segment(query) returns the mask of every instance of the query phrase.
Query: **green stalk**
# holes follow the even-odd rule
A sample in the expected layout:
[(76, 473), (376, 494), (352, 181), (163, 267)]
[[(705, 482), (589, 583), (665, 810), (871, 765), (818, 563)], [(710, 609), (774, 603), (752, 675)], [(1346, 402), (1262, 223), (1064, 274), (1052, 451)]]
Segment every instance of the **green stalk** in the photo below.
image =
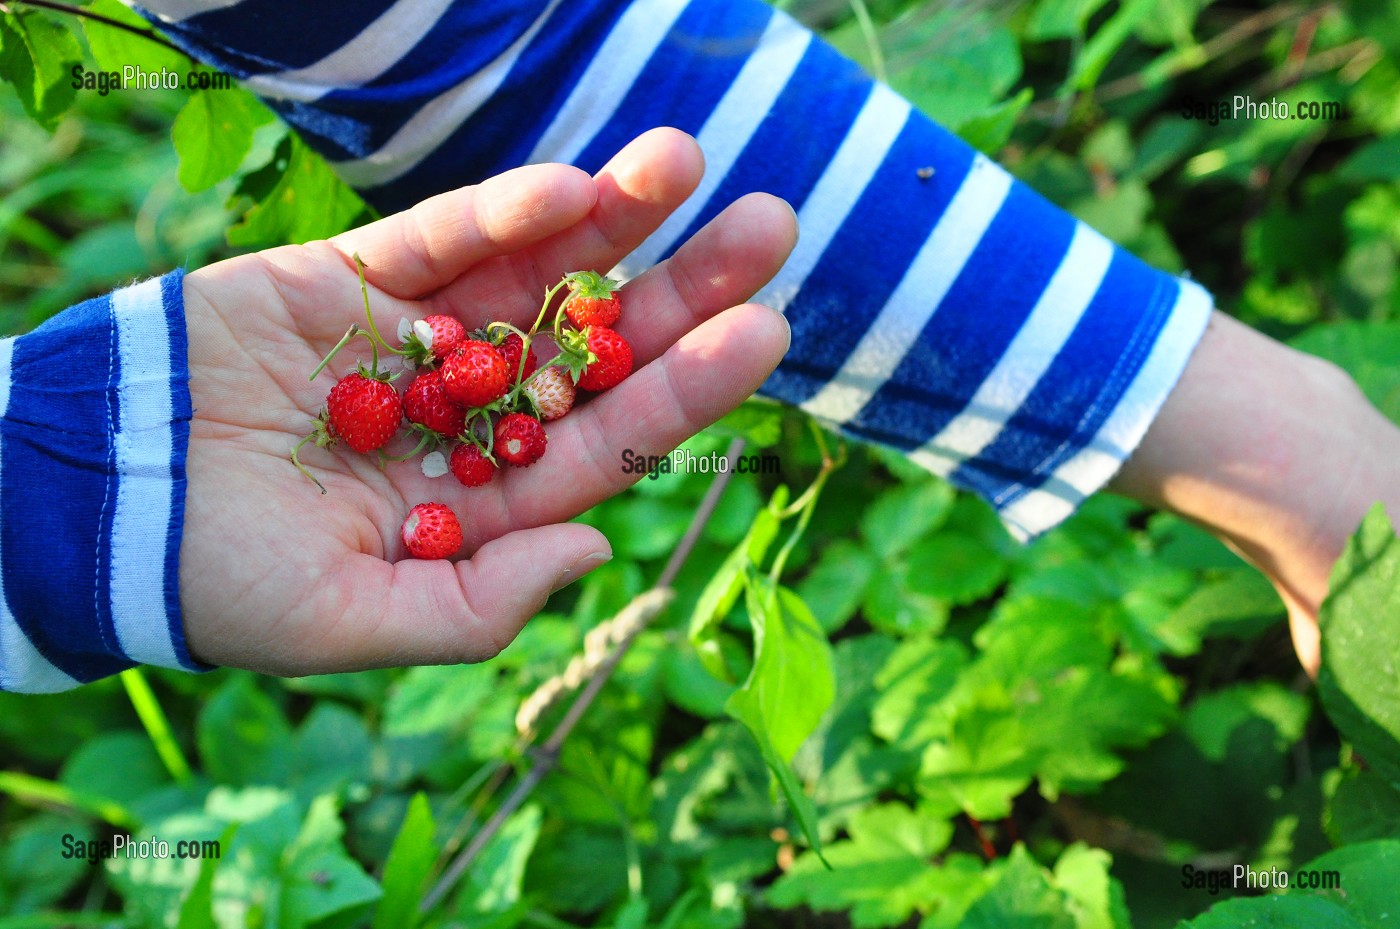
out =
[(170, 729), (167, 718), (160, 706), (154, 693), (140, 670), (133, 668), (121, 673), (120, 677), (136, 712), (152, 741), (160, 758), (173, 779), (182, 786), (187, 785), (192, 781), (191, 770)]

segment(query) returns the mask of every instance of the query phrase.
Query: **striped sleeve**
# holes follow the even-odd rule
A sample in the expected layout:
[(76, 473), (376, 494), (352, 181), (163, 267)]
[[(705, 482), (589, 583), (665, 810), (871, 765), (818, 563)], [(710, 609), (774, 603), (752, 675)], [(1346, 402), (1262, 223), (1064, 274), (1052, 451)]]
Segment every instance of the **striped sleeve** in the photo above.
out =
[(564, 161), (594, 172), (629, 139), (657, 125), (675, 126), (696, 136), (707, 158), (707, 174), (696, 194), (617, 270), (628, 277), (663, 259), (735, 197), (759, 189), (785, 198), (797, 209), (802, 234), (794, 255), (759, 300), (785, 312), (794, 334), (790, 352), (763, 390), (860, 439), (884, 443), (989, 500), (1015, 535), (1028, 539), (1054, 526), (1109, 480), (1140, 441), (1186, 364), (1211, 312), (1211, 299), (1199, 286), (1152, 269), (1036, 194), (866, 75), (790, 17), (756, 0), (354, 0), (311, 0), (294, 6), (271, 0), (151, 0), (146, 11), (191, 52), (232, 71), (261, 95), (371, 201), (386, 212), (526, 162)]
[(182, 275), (179, 271), (70, 308), (27, 335), (0, 341), (0, 690), (37, 693), (61, 691), (141, 663), (200, 670), (185, 648), (179, 605), (178, 556), (185, 501), (185, 457), (191, 416), (182, 297)]

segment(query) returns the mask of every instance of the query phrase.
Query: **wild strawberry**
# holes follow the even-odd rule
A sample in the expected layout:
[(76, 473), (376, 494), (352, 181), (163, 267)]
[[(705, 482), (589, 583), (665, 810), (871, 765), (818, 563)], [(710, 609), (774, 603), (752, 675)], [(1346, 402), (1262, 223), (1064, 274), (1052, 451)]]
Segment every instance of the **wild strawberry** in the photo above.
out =
[(509, 464), (519, 467), (528, 467), (541, 458), (545, 451), (547, 439), (544, 428), (538, 419), (523, 413), (511, 413), (502, 417), (496, 424), (494, 435), (494, 452)]
[(381, 448), (397, 434), (403, 415), (403, 406), (397, 393), (391, 385), (385, 381), (358, 371), (341, 379), (329, 393), (326, 404), (329, 433), (342, 439), (353, 450), (363, 453)]
[(510, 332), (497, 348), (506, 361), (509, 378), (512, 384), (529, 377), (536, 371), (538, 362), (533, 347), (525, 355), (523, 373), (521, 369), (521, 350), (524, 343), (518, 334)]
[(621, 382), (632, 372), (633, 354), (630, 344), (614, 330), (601, 326), (593, 326), (586, 330), (586, 343), (588, 352), (597, 358), (585, 366), (576, 384), (583, 389), (596, 392), (607, 390)]
[(499, 398), (507, 391), (510, 375), (506, 361), (495, 347), (485, 342), (470, 339), (462, 342), (442, 360), (440, 371), (443, 383), (449, 396), (465, 407), (481, 407)]
[(457, 443), (452, 452), (449, 465), (452, 472), (463, 486), (478, 487), (490, 482), (498, 469), (494, 461), (484, 455), (479, 447), (473, 443)]
[(615, 281), (591, 271), (582, 271), (567, 275), (571, 295), (565, 301), (564, 311), (569, 320), (580, 329), (595, 326), (612, 327), (620, 317), (621, 308), (619, 296), (616, 292), (620, 285)]
[(556, 365), (548, 367), (541, 371), (525, 386), (523, 391), (538, 412), (543, 421), (557, 420), (569, 412), (575, 402), (576, 388), (570, 376), (564, 368)]
[(418, 559), (443, 559), (455, 554), (462, 547), (463, 535), (459, 521), (451, 509), (442, 503), (424, 503), (413, 506), (401, 527), (401, 536), (410, 554)]
[(401, 320), (398, 329), (398, 336), (402, 343), (401, 349), (395, 350), (417, 366), (429, 366), (444, 357), (467, 337), (465, 326), (453, 317), (437, 314), (410, 324), (407, 319)]
[(437, 371), (429, 371), (418, 375), (405, 392), (403, 398), (404, 414), (410, 422), (418, 423), (443, 436), (452, 437), (459, 435), (465, 427), (466, 410), (449, 396), (443, 384), (441, 373)]

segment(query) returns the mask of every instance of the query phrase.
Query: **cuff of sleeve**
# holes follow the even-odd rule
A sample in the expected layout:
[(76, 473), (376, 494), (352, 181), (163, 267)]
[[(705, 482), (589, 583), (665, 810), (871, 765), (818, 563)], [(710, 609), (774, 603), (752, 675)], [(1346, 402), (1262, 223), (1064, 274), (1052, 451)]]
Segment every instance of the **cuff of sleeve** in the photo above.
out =
[(0, 365), (0, 552), (0, 689), (43, 693), (62, 690), (141, 664), (204, 671), (185, 646), (179, 600), (179, 555), (186, 491), (185, 463), (191, 415), (181, 270), (73, 307), (7, 345), (9, 365)]

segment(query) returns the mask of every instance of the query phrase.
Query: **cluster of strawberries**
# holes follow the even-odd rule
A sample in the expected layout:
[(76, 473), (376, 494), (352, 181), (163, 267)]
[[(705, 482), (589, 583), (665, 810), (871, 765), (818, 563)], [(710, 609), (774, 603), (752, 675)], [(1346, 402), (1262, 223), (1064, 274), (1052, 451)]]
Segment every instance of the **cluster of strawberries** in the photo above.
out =
[[(400, 348), (390, 347), (379, 334), (371, 312), (362, 264), (356, 255), (368, 329), (354, 324), (310, 376), (314, 380), (341, 348), (360, 335), (371, 342), (372, 362), (341, 378), (331, 390), (311, 433), (292, 450), (292, 462), (325, 492), (324, 488), (301, 463), (297, 453), (310, 441), (323, 448), (340, 441), (359, 453), (377, 452), (382, 462), (407, 460), (423, 452), (423, 473), (432, 478), (450, 472), (464, 485), (477, 488), (490, 482), (502, 465), (527, 468), (543, 457), (548, 442), (543, 423), (559, 419), (572, 409), (578, 389), (597, 393), (613, 387), (632, 373), (632, 347), (613, 328), (622, 314), (617, 282), (592, 271), (572, 272), (547, 290), (533, 326), (527, 332), (501, 320), (471, 332), (455, 317), (439, 314), (399, 326)], [(450, 508), (440, 502), (415, 505), (403, 525), (402, 536), (410, 554), (420, 558), (444, 558), (456, 553), (463, 541), (460, 524)], [(399, 374), (379, 369), (380, 350), (402, 357), (405, 367), (420, 371), (401, 397), (392, 384)], [(413, 451), (392, 458), (381, 450), (399, 434), (405, 418), (418, 440)], [(540, 330), (559, 291), (567, 291), (548, 329)]]

